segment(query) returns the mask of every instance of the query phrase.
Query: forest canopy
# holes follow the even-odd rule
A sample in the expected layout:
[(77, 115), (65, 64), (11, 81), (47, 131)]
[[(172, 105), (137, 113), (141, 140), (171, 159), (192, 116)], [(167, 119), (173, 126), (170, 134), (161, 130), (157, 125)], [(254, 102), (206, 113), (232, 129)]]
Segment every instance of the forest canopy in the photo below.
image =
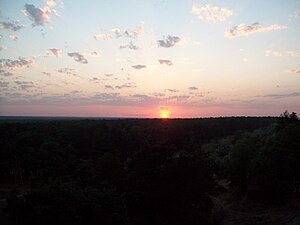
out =
[(263, 200), (271, 204), (283, 203), (294, 196), (299, 189), (300, 153), (300, 123), (296, 114), (286, 112), (279, 117), (243, 117), (196, 119), (170, 119), (166, 120), (154, 119), (80, 120), (21, 120), (1, 121), (0, 126), (1, 138), (0, 164), (1, 196), (7, 200), (2, 216), (8, 224), (108, 224), (132, 224), (136, 225), (149, 224), (222, 224), (225, 217), (217, 208), (214, 199), (221, 193), (220, 180), (230, 181), (231, 190), (242, 196), (255, 199), (260, 193), (267, 194)]

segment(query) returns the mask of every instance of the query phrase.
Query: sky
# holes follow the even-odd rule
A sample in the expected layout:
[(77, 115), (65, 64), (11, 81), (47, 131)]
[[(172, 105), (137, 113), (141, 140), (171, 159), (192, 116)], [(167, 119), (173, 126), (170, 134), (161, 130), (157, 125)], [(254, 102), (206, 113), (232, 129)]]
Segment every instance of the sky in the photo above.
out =
[(206, 0), (87, 0), (83, 1), (61, 0), (0, 0), (0, 116), (50, 116), (137, 117), (145, 118), (163, 117), (267, 116), (279, 115), (286, 110), (300, 113), (300, 0), (272, 0), (268, 1), (248, 0)]

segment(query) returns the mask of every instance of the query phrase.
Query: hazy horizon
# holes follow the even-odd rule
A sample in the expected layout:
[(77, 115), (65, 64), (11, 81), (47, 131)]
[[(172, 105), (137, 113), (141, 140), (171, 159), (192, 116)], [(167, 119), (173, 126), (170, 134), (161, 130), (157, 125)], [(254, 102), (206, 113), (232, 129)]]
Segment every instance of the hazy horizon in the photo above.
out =
[(3, 0), (0, 5), (0, 116), (93, 117), (152, 118), (164, 117), (177, 118), (190, 118), (232, 116), (277, 116), (286, 111), (300, 113), (300, 1), (296, 0), (281, 1), (275, 0), (271, 1), (191, 0), (186, 1), (156, 0), (150, 1), (130, 0), (126, 1), (114, 0), (110, 1), (28, 0), (11, 1)]
[[(91, 117), (83, 116), (63, 116), (59, 115), (43, 116), (14, 116), (12, 115), (6, 116), (0, 115), (0, 120), (13, 119), (39, 119), (48, 119), (46, 118), (53, 119), (93, 119), (98, 120), (105, 119), (103, 120), (109, 119), (107, 120), (113, 119), (111, 120), (120, 119), (162, 119), (162, 117), (161, 116), (153, 117), (136, 117), (132, 116), (124, 117), (105, 117), (89, 116)], [(225, 118), (268, 118), (266, 117), (273, 118), (280, 117), (280, 115), (274, 116), (265, 115), (261, 116), (256, 116), (239, 115), (235, 116), (220, 116), (200, 117), (171, 117), (167, 119), (173, 120), (180, 119), (180, 120), (189, 119), (206, 119)]]

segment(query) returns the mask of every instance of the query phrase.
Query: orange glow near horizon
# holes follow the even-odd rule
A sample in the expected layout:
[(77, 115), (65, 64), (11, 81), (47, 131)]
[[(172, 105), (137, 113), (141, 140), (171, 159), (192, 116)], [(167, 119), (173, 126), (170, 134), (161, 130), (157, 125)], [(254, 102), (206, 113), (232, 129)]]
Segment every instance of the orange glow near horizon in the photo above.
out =
[[(0, 115), (5, 116), (9, 115), (16, 116), (44, 116), (49, 117), (53, 116), (70, 117), (101, 117), (134, 118), (163, 118), (162, 116), (165, 112), (168, 118), (197, 118), (208, 117), (231, 116), (270, 116), (268, 115), (276, 116), (285, 111), (284, 106), (278, 106), (278, 108), (263, 109), (260, 111), (254, 107), (250, 109), (248, 108), (237, 108), (207, 107), (200, 107), (202, 108), (192, 107), (168, 106), (168, 108), (162, 106), (154, 107), (153, 106), (149, 107), (112, 106), (86, 105), (76, 106), (78, 105), (68, 106), (68, 107), (60, 105), (55, 106), (49, 105), (9, 105), (2, 108), (0, 104)], [(293, 107), (290, 111), (300, 111)], [(33, 115), (32, 111), (36, 112)]]

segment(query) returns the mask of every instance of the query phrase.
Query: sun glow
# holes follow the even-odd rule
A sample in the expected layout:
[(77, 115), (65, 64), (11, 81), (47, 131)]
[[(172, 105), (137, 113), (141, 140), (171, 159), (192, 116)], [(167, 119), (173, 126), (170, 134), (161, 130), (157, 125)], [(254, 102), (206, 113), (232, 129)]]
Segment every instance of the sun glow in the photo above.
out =
[(163, 119), (165, 119), (169, 118), (169, 111), (165, 110), (161, 111), (160, 112), (160, 117)]

